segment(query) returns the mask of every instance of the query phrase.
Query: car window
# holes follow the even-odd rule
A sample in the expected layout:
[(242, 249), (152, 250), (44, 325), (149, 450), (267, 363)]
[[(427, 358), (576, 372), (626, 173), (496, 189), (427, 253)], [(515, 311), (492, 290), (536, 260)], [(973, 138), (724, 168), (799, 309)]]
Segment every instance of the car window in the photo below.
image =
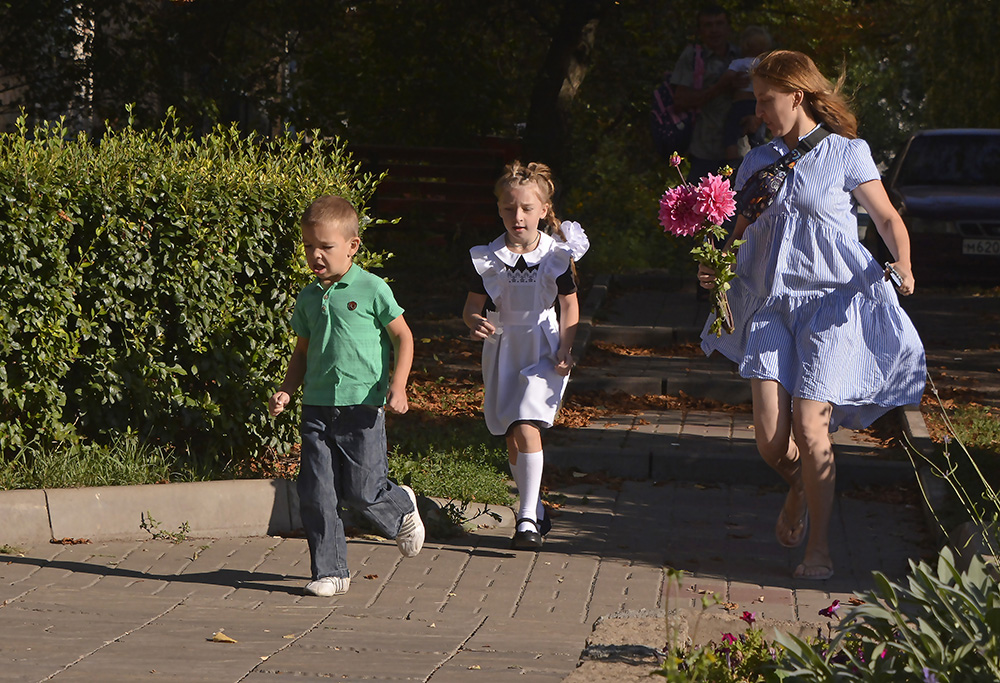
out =
[(960, 135), (936, 135), (918, 136), (912, 141), (902, 161), (896, 185), (953, 185), (960, 186), (989, 185), (1000, 186), (1000, 135)]

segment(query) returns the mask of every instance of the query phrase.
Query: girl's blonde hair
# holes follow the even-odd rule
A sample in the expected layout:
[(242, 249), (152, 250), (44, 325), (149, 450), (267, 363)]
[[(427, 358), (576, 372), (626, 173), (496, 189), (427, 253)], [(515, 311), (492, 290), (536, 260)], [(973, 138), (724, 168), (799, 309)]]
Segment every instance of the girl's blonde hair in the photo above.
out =
[(800, 52), (785, 50), (776, 50), (763, 57), (751, 70), (751, 75), (766, 81), (781, 90), (788, 92), (799, 90), (804, 93), (804, 103), (816, 120), (823, 124), (831, 131), (848, 138), (857, 138), (857, 120), (841, 91), (847, 74), (842, 71), (836, 84), (832, 84), (818, 69), (812, 59)]
[(518, 159), (504, 167), (504, 173), (496, 182), (494, 190), (496, 198), (500, 200), (507, 191), (515, 187), (532, 184), (536, 186), (540, 198), (548, 210), (545, 218), (546, 224), (545, 233), (558, 235), (561, 239), (565, 240), (560, 228), (561, 223), (554, 213), (553, 198), (555, 190), (551, 169), (546, 164), (534, 162), (524, 165)]

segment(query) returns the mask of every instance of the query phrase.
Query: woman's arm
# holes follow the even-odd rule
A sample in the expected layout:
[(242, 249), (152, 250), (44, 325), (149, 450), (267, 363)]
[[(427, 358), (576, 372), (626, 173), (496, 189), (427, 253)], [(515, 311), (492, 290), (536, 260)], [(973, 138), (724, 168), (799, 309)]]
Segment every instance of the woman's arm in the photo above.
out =
[(899, 273), (902, 283), (898, 291), (904, 295), (912, 294), (915, 285), (910, 258), (910, 243), (908, 233), (902, 218), (889, 199), (881, 180), (875, 179), (858, 185), (853, 191), (854, 196), (870, 215), (879, 234), (895, 259), (893, 266)]

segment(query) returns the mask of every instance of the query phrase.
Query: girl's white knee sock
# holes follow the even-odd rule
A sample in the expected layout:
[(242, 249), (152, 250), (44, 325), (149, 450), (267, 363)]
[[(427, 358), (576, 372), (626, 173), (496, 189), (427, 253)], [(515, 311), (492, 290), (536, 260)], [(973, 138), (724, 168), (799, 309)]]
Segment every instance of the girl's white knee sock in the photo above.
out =
[[(540, 499), (540, 490), (544, 459), (542, 451), (531, 453), (518, 452), (516, 465), (511, 468), (518, 489), (520, 501), (517, 519), (540, 520), (544, 512)], [(535, 525), (528, 523), (518, 524), (517, 531), (527, 530), (536, 531)]]

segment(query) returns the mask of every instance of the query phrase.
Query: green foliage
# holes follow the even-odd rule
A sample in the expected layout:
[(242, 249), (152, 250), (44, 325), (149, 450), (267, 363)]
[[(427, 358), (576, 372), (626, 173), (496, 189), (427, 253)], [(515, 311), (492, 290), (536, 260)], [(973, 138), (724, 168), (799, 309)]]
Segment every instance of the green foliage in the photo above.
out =
[[(291, 342), (289, 320), (297, 292), (308, 279), (302, 263), (298, 218), (311, 200), (322, 193), (338, 193), (363, 208), (379, 179), (359, 174), (341, 145), (287, 133), (267, 142), (222, 126), (196, 140), (169, 115), (159, 128), (142, 132), (130, 124), (94, 142), (83, 135), (71, 140), (61, 123), (42, 123), (30, 131), (22, 117), (16, 133), (0, 136), (0, 223), (6, 236), (0, 245), (0, 391), (0, 456), (8, 460), (32, 443), (44, 449), (81, 444), (106, 445), (119, 433), (139, 434), (152, 446), (173, 445), (179, 457), (210, 463), (246, 459), (267, 448), (285, 450), (294, 439), (297, 425), (294, 413), (273, 422), (266, 413), (266, 399), (283, 374)], [(358, 257), (361, 266), (379, 263), (378, 253)]]
[[(731, 633), (724, 633), (719, 642), (711, 641), (700, 647), (677, 642), (670, 616), (670, 597), (679, 592), (683, 572), (667, 567), (665, 584), (667, 645), (661, 653), (662, 665), (651, 673), (676, 683), (763, 683), (777, 680), (772, 672), (783, 658), (783, 652), (776, 648), (765, 639), (762, 629), (755, 627), (755, 615), (746, 611), (741, 618), (749, 625), (746, 631), (738, 636)], [(702, 596), (702, 609), (693, 628), (695, 632), (702, 616), (709, 607), (720, 602), (718, 596), (714, 594), (710, 596)]]
[(780, 679), (788, 682), (843, 681), (908, 683), (949, 682), (975, 683), (1000, 680), (1000, 595), (995, 574), (988, 573), (981, 559), (975, 557), (967, 573), (957, 571), (951, 551), (946, 548), (940, 553), (936, 568), (911, 561), (911, 570), (905, 585), (893, 583), (880, 573), (876, 573), (877, 589), (860, 595), (864, 603), (852, 609), (836, 629), (836, 634), (825, 652), (818, 652), (814, 646), (792, 636), (779, 635), (778, 640), (788, 652), (787, 665), (779, 671)]
[(780, 659), (781, 653), (764, 638), (762, 629), (750, 627), (740, 636), (725, 634), (722, 643), (711, 642), (701, 647), (677, 650), (667, 654), (667, 660), (654, 674), (676, 683), (763, 683), (776, 680), (769, 671)]
[[(922, 479), (918, 477), (925, 500), (943, 534), (947, 535), (953, 526), (972, 521), (985, 546), (993, 557), (1000, 557), (1000, 464), (996, 456), (996, 424), (990, 418), (990, 409), (984, 409), (985, 415), (973, 406), (961, 407), (955, 411), (954, 419), (947, 411), (932, 377), (928, 375), (929, 390), (938, 402), (939, 414), (934, 418), (946, 430), (941, 454), (926, 455), (920, 452), (907, 442), (907, 452), (915, 469), (925, 464), (932, 475), (944, 481), (950, 494), (944, 502), (929, 500)], [(970, 449), (966, 444), (966, 439), (974, 439), (980, 446), (989, 441), (989, 449)]]
[(141, 514), (141, 518), (139, 527), (148, 532), (151, 536), (152, 540), (166, 540), (176, 544), (187, 540), (190, 532), (190, 526), (189, 522), (185, 521), (180, 524), (175, 532), (167, 531), (160, 528), (160, 522), (154, 519), (148, 510), (145, 514)]

